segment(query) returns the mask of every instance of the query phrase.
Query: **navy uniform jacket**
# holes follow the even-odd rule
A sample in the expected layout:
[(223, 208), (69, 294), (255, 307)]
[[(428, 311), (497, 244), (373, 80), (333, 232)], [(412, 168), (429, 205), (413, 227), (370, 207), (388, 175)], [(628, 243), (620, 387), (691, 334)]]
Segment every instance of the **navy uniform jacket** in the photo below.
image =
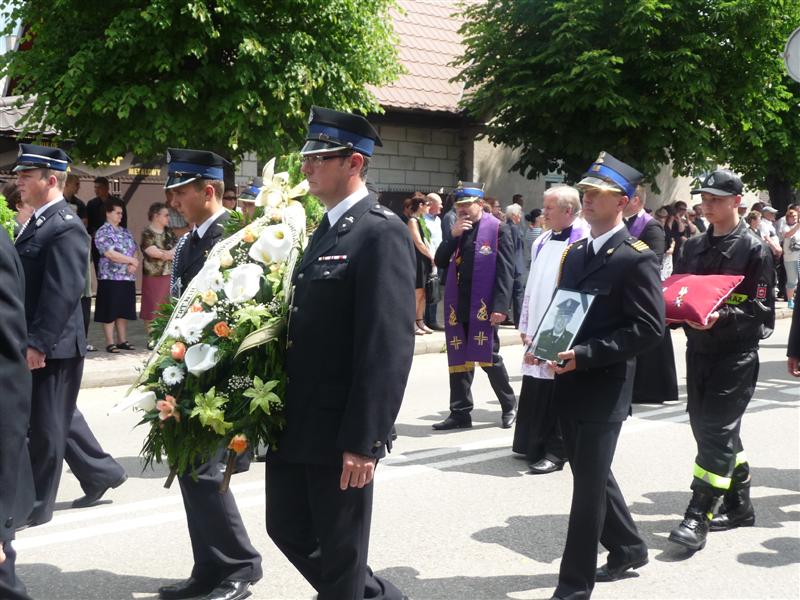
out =
[(586, 265), (587, 239), (576, 242), (565, 251), (559, 287), (595, 294), (595, 299), (574, 342), (576, 370), (555, 377), (556, 410), (562, 416), (574, 419), (597, 422), (621, 422), (629, 415), (634, 381), (635, 357), (658, 343), (664, 332), (665, 309), (657, 259), (652, 251), (638, 245), (624, 227), (612, 236)]
[(31, 405), (31, 375), (26, 363), (27, 341), (24, 307), (24, 277), (21, 262), (10, 240), (4, 231), (0, 231), (0, 386), (2, 390), (0, 397), (0, 541), (13, 540), (15, 527), (22, 525), (27, 519), (33, 506), (35, 493), (27, 444), (27, 436)]
[(392, 211), (379, 205), (372, 194), (355, 203), (319, 240), (311, 241), (293, 275), (294, 293), (289, 315), (287, 354), (286, 426), (279, 439), (275, 456), (287, 462), (341, 466), (343, 450), (380, 459), (384, 456), (391, 429), (400, 408), (414, 352), (414, 294), (416, 265), (414, 251), (408, 229)]
[[(219, 216), (195, 245), (191, 243), (191, 231), (187, 232), (178, 242), (175, 259), (173, 262), (172, 277), (175, 282), (180, 281), (180, 294), (184, 291), (194, 277), (202, 268), (209, 252), (223, 237), (225, 225), (230, 215), (226, 212)], [(180, 295), (173, 290), (173, 295), (180, 296)]]
[[(436, 251), (434, 259), (437, 267), (445, 272), (449, 269), (450, 258), (461, 243), (461, 263), (458, 267), (458, 305), (456, 309), (458, 320), (463, 323), (468, 323), (470, 310), (472, 281), (475, 252), (475, 240), (480, 221), (472, 229), (463, 232), (461, 236), (442, 242)], [(496, 261), (496, 267), (494, 291), (492, 300), (488, 311), (506, 314), (511, 303), (514, 274), (514, 249), (510, 227), (506, 224), (501, 222), (498, 233), (498, 249)], [(444, 318), (448, 319), (447, 307)]]
[(751, 232), (743, 219), (730, 234), (717, 238), (713, 236), (713, 224), (705, 234), (691, 238), (684, 243), (683, 251), (673, 273), (744, 275), (742, 283), (736, 287), (730, 300), (719, 309), (719, 320), (709, 330), (698, 330), (684, 325), (688, 349), (702, 353), (749, 351), (756, 349), (760, 340), (769, 336), (774, 328), (774, 298), (775, 276), (772, 253), (764, 242)]
[(84, 290), (90, 239), (81, 221), (63, 199), (48, 208), (38, 219), (30, 222), (16, 239), (15, 245), (21, 259), (25, 275), (25, 307), (28, 336), (27, 345), (45, 353), (48, 359), (64, 359), (84, 356), (86, 352), (86, 341), (80, 299)]

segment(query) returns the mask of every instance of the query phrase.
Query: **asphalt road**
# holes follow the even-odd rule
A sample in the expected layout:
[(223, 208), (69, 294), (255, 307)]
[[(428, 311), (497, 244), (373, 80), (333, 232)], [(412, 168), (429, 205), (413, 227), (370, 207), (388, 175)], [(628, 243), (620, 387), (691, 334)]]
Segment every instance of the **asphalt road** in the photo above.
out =
[[(511, 457), (511, 431), (498, 428), (500, 411), (483, 374), (476, 375), (474, 428), (452, 433), (432, 432), (430, 425), (446, 415), (448, 398), (446, 360), (442, 353), (416, 356), (405, 401), (398, 420), (399, 439), (390, 458), (380, 464), (377, 474), (370, 554), (370, 566), (415, 599), (549, 599), (556, 583), (571, 495), (571, 477), (568, 470), (545, 476), (527, 476), (524, 462)], [(666, 541), (669, 530), (679, 521), (688, 502), (694, 446), (683, 402), (656, 406), (638, 406), (623, 427), (613, 469), (650, 549), (650, 564), (625, 580), (596, 585), (594, 599), (798, 599), (800, 590), (800, 382), (787, 376), (784, 356), (789, 320), (780, 320), (775, 334), (762, 345), (760, 382), (743, 424), (743, 439), (753, 470), (753, 496), (757, 515), (755, 527), (711, 534), (707, 548), (691, 556)], [(20, 532), (17, 543), (19, 572), (35, 599), (104, 600), (154, 598), (158, 586), (188, 576), (192, 562), (179, 488), (164, 489), (165, 470), (143, 472), (137, 456), (144, 436), (134, 413), (106, 416), (107, 409), (123, 394), (125, 387), (83, 389), (78, 403), (104, 446), (126, 466), (129, 482), (108, 494), (103, 505), (81, 510), (69, 509), (69, 502), (82, 494), (72, 475), (64, 474), (56, 516), (51, 523)], [(264, 579), (252, 588), (256, 599), (310, 599), (315, 594), (271, 543), (265, 532), (263, 465), (255, 464), (249, 473), (235, 476), (232, 487), (252, 540), (264, 557)], [(519, 390), (521, 345), (502, 348), (515, 389)], [(682, 334), (674, 335), (680, 378), (683, 383)]]

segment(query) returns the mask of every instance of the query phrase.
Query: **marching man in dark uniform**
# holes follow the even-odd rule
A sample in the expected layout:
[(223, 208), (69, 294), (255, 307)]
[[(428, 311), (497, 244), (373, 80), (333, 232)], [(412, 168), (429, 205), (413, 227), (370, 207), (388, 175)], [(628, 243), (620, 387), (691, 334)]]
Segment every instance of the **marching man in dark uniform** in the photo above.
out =
[[(622, 220), (622, 213), (643, 175), (603, 151), (577, 187), (584, 191), (583, 217), (591, 227), (588, 237), (569, 246), (564, 253), (559, 287), (596, 295), (572, 349), (559, 354), (560, 364), (549, 362), (555, 373), (554, 404), (559, 415), (568, 459), (573, 475), (573, 494), (566, 542), (554, 598), (566, 600), (589, 599), (596, 581), (616, 581), (626, 570), (639, 568), (648, 562), (646, 544), (639, 534), (617, 483), (610, 469), (622, 423), (629, 416), (636, 356), (656, 344), (664, 331), (664, 304), (656, 255), (644, 244), (631, 237)], [(597, 570), (597, 541), (609, 550), (606, 564)]]
[[(633, 395), (633, 403), (659, 403), (678, 400), (678, 385), (673, 346), (669, 329), (667, 328), (660, 343), (650, 350), (637, 356)], [(631, 235), (643, 242), (655, 253), (660, 265), (663, 259), (666, 245), (666, 233), (660, 223), (644, 210), (645, 200), (645, 189), (639, 185), (624, 212), (624, 221)]]
[(276, 445), (266, 456), (266, 514), (268, 535), (317, 592), (319, 600), (400, 599), (403, 595), (394, 585), (374, 575), (367, 565), (375, 467), (390, 443), (390, 433), (401, 404), (413, 356), (415, 256), (408, 230), (394, 213), (379, 204), (364, 183), (374, 146), (382, 144), (374, 128), (361, 116), (313, 106), (303, 156), (303, 170), (311, 191), (328, 209), (293, 274), (294, 287), (287, 341), (286, 425)]
[(452, 238), (441, 243), (435, 254), (435, 263), (440, 270), (447, 270), (444, 301), (445, 305), (445, 328), (450, 376), (450, 414), (442, 422), (432, 425), (435, 430), (448, 430), (472, 427), (471, 414), (473, 407), (471, 388), (476, 364), (485, 371), (502, 408), (501, 428), (510, 428), (516, 419), (516, 400), (499, 349), (498, 325), (505, 321), (512, 294), (514, 250), (509, 226), (502, 223), (492, 215), (484, 212), (482, 207), (483, 185), (478, 183), (460, 183), (454, 193), (457, 219), (451, 230)]
[[(176, 584), (159, 588), (160, 597), (167, 600), (201, 596), (206, 600), (239, 600), (250, 596), (249, 586), (262, 578), (261, 557), (250, 541), (231, 491), (220, 493), (219, 488), (223, 478), (223, 449), (219, 455), (197, 467), (196, 481), (188, 472), (178, 478), (185, 508), (194, 561), (190, 578)], [(207, 254), (222, 237), (228, 214), (220, 202), (224, 191), (224, 167), (227, 161), (213, 152), (170, 148), (167, 153), (168, 179), (165, 188), (174, 191), (173, 204), (196, 227), (181, 238), (182, 248), (173, 261), (173, 288), (179, 296), (203, 267)], [(238, 471), (247, 470), (249, 462), (245, 465), (236, 464)]]
[(7, 600), (29, 600), (23, 583), (16, 577), (15, 568), (16, 554), (12, 545), (16, 528), (24, 524), (33, 507), (35, 491), (27, 442), (27, 437), (31, 405), (31, 374), (28, 368), (26, 356), (28, 345), (24, 305), (24, 276), (19, 257), (5, 231), (0, 231), (0, 387), (3, 391), (0, 395), (0, 598)]
[(63, 150), (21, 143), (16, 169), (18, 186), (22, 199), (36, 210), (17, 236), (15, 245), (21, 259), (25, 275), (25, 305), (28, 337), (27, 363), (32, 372), (32, 398), (29, 443), (36, 493), (34, 510), (30, 517), (30, 524), (41, 524), (51, 520), (61, 475), (68, 432), (80, 387), (86, 343), (80, 298), (83, 292), (89, 248), (89, 237), (82, 223), (63, 198), (62, 192), (70, 159)]
[[(708, 532), (753, 525), (756, 517), (750, 499), (750, 471), (740, 438), (741, 420), (755, 389), (759, 371), (758, 342), (771, 334), (774, 326), (774, 272), (771, 252), (763, 241), (748, 232), (746, 223), (739, 220), (737, 210), (741, 201), (742, 181), (729, 170), (716, 170), (706, 178), (701, 188), (691, 194), (701, 194), (703, 211), (710, 224), (705, 234), (687, 239), (674, 273), (743, 275), (744, 279), (726, 304), (710, 316), (707, 326), (690, 323), (684, 325), (687, 341), (687, 409), (697, 448), (691, 487), (693, 494), (681, 524), (670, 532), (669, 540), (694, 550), (703, 549)], [(720, 513), (708, 521), (720, 495), (724, 498)]]

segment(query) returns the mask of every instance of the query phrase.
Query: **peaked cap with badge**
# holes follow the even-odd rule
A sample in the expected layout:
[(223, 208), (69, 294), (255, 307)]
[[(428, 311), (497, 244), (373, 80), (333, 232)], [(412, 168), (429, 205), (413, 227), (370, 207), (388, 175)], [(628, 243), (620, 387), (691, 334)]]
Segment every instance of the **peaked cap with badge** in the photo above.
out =
[(621, 193), (631, 198), (635, 195), (636, 187), (643, 179), (644, 175), (633, 167), (617, 159), (607, 152), (602, 151), (586, 173), (584, 173), (583, 179), (575, 186), (579, 189), (583, 190), (590, 188)]
[(309, 118), (308, 129), (305, 143), (300, 151), (301, 155), (326, 154), (344, 151), (357, 152), (366, 156), (372, 156), (375, 146), (382, 146), (382, 142), (377, 132), (367, 119), (359, 115), (316, 106), (312, 106)]
[(484, 184), (477, 182), (465, 182), (459, 181), (453, 193), (456, 204), (473, 202), (484, 198)]
[(730, 196), (741, 195), (743, 189), (743, 185), (741, 179), (736, 174), (729, 170), (725, 169), (719, 169), (714, 171), (705, 178), (701, 187), (690, 192), (692, 195), (706, 193), (717, 196)]
[(70, 163), (72, 162), (70, 158), (63, 149), (24, 143), (20, 143), (17, 161), (13, 171), (17, 172), (34, 169), (49, 169), (59, 171), (67, 171)]
[(202, 179), (224, 181), (224, 167), (233, 165), (228, 160), (211, 151), (168, 148), (166, 156), (168, 171), (168, 178), (165, 184), (165, 189), (172, 189), (193, 181)]

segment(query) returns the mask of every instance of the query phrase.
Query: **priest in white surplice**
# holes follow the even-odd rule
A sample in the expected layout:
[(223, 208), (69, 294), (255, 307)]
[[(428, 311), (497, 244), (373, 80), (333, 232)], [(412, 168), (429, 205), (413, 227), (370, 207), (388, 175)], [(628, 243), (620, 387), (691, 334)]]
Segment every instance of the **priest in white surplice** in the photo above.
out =
[[(557, 186), (544, 191), (543, 212), (548, 230), (536, 239), (531, 250), (531, 266), (524, 295), (519, 328), (524, 344), (529, 345), (556, 289), (562, 253), (568, 245), (587, 236), (589, 226), (578, 217), (581, 207), (579, 194), (576, 189), (568, 186)], [(562, 469), (566, 461), (560, 429), (552, 406), (553, 384), (553, 371), (544, 364), (532, 365), (533, 357), (526, 353), (522, 367), (523, 379), (519, 402), (517, 420), (512, 449), (519, 457), (527, 460), (531, 474), (546, 474)]]

